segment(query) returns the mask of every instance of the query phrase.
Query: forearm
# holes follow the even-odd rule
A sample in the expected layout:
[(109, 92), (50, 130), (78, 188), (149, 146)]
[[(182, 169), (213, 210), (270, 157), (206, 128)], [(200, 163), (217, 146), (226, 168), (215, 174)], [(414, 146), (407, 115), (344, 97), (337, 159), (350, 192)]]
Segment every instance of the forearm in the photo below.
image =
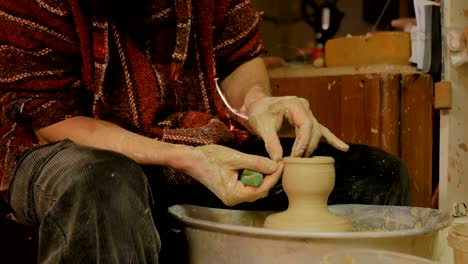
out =
[(122, 128), (112, 123), (87, 117), (73, 117), (52, 125), (39, 129), (35, 131), (42, 144), (63, 140), (68, 138), (78, 144), (102, 149), (115, 151), (123, 154), (133, 159), (138, 163), (143, 164), (148, 164), (165, 166), (169, 166), (177, 169), (185, 167), (183, 158), (187, 153), (191, 147), (163, 142), (136, 134)]
[(270, 86), (268, 73), (266, 67), (262, 58), (257, 57), (241, 65), (229, 75), (221, 83), (221, 89), (226, 99), (232, 107), (242, 112), (248, 116), (248, 111), (247, 107), (252, 102), (266, 96), (271, 96)]

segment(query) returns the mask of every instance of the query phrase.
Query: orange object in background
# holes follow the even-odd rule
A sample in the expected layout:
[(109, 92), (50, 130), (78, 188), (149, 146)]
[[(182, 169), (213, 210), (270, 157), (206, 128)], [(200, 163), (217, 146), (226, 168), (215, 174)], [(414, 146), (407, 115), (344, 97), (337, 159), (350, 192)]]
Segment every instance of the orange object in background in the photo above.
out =
[(314, 47), (313, 47), (311, 51), (311, 58), (313, 65), (317, 67), (321, 67), (325, 66), (325, 53), (323, 45), (318, 45)]
[(411, 39), (410, 34), (406, 32), (386, 31), (382, 32), (373, 32), (366, 35), (331, 39), (326, 42), (325, 51), (325, 60), (327, 67), (348, 66), (376, 64), (391, 64), (406, 65), (410, 64), (409, 59), (411, 55)]

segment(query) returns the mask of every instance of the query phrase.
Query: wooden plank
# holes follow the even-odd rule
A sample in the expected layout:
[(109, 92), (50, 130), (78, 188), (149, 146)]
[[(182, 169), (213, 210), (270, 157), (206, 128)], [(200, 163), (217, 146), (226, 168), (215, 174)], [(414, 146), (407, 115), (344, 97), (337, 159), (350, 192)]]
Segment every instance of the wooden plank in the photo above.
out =
[(341, 103), (342, 107), (341, 120), (341, 129), (345, 132), (343, 136), (353, 143), (358, 143), (372, 145), (377, 147), (381, 147), (379, 134), (380, 128), (380, 102), (379, 75), (374, 74), (370, 75), (366, 75), (344, 76), (340, 77), (341, 83)]
[(274, 79), (281, 78), (291, 78), (314, 77), (332, 76), (355, 75), (378, 74), (407, 74), (418, 73), (420, 72), (416, 67), (409, 65), (378, 64), (380, 65), (370, 65), (334, 67), (317, 68), (312, 65), (292, 65), (285, 67), (276, 68), (269, 70), (269, 76)]
[(394, 155), (400, 157), (401, 153), (400, 146), (400, 89), (401, 75), (397, 74), (396, 75), (382, 74), (380, 80), (380, 96), (381, 100), (380, 119), (380, 123), (381, 131), (379, 132), (380, 136), (380, 144), (381, 148)]
[(380, 137), (378, 133), (380, 129), (380, 107), (379, 88), (380, 82), (378, 74), (367, 74), (365, 75), (333, 76), (314, 77), (280, 78), (272, 78), (272, 91), (274, 96), (289, 95), (294, 95), (308, 99), (312, 111), (315, 117), (335, 134), (346, 142), (367, 144), (380, 147)]
[(410, 179), (410, 188), (412, 200), (411, 203), (414, 206), (431, 207), (432, 183), (432, 144), (433, 140), (432, 135), (432, 99), (433, 93), (431, 75), (421, 74), (414, 74), (412, 75), (402, 75), (401, 102), (401, 156), (408, 168)]
[(435, 83), (434, 92), (434, 108), (437, 109), (450, 109), (452, 106), (452, 92), (451, 83), (448, 81), (443, 81)]

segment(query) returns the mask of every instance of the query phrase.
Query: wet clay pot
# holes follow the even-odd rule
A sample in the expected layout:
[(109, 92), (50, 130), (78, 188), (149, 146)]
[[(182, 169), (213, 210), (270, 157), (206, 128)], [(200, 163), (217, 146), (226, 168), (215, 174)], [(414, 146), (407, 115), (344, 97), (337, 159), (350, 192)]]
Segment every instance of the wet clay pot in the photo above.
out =
[(290, 230), (307, 231), (338, 232), (351, 231), (352, 227), (351, 222), (345, 218), (331, 213), (328, 209), (327, 200), (334, 186), (335, 180), (334, 159), (330, 157), (316, 157), (308, 158), (300, 158), (284, 157), (285, 166), (282, 177), (282, 186), (287, 195), (289, 201), (289, 205), (286, 211), (269, 215), (264, 222), (264, 227), (268, 228)]

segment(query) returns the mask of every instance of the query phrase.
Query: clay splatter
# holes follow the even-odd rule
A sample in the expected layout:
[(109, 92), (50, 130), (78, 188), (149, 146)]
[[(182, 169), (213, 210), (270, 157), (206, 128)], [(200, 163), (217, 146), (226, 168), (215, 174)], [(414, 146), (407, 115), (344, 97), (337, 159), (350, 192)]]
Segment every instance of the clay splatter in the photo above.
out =
[(466, 144), (464, 143), (462, 143), (458, 145), (459, 148), (466, 152), (468, 152), (468, 148)]

